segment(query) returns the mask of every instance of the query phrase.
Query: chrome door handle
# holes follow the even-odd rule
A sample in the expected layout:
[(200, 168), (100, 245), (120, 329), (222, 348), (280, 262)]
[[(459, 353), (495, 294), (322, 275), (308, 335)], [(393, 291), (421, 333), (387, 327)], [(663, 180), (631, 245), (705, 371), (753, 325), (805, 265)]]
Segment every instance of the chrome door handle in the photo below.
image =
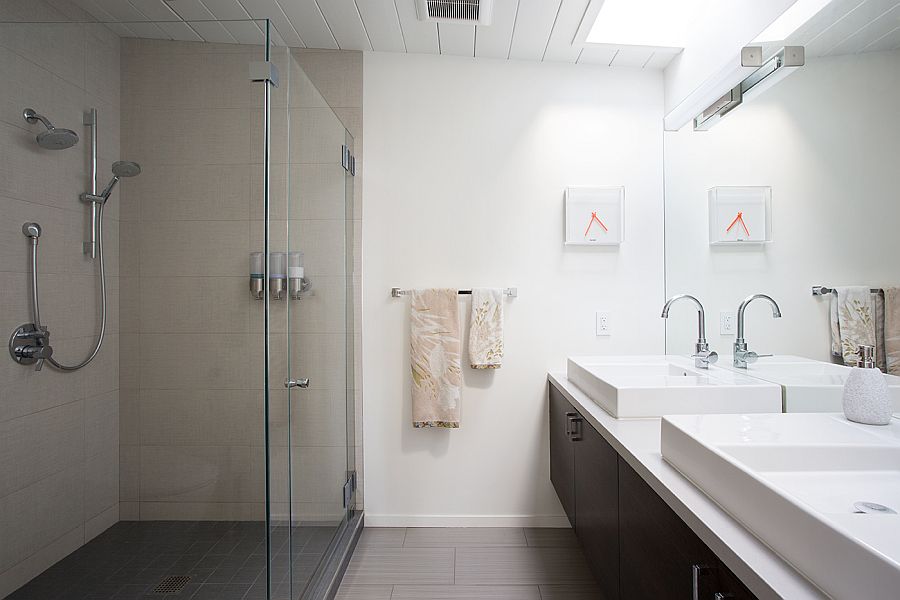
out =
[(292, 388), (300, 388), (305, 389), (309, 387), (310, 381), (307, 377), (302, 379), (285, 379), (284, 386), (289, 389)]

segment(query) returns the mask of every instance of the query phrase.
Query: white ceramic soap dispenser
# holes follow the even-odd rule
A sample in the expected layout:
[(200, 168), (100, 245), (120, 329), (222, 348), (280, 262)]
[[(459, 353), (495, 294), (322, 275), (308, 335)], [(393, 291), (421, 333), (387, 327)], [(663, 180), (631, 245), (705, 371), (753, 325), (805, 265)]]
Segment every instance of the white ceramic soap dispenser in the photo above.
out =
[(871, 425), (889, 425), (892, 415), (892, 403), (888, 387), (882, 372), (875, 367), (875, 347), (863, 345), (858, 347), (859, 362), (857, 367), (853, 367), (847, 379), (843, 392), (843, 410), (847, 419), (859, 423)]

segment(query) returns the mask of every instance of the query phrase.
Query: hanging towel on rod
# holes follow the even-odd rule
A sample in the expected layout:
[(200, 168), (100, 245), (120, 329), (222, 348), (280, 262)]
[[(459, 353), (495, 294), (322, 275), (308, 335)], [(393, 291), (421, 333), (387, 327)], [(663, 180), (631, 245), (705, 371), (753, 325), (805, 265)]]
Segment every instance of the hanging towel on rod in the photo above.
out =
[(503, 333), (503, 290), (498, 288), (473, 289), (468, 348), (470, 366), (474, 369), (496, 369), (501, 367), (504, 350)]
[(900, 288), (884, 288), (885, 301), (884, 340), (885, 344), (886, 372), (895, 375), (900, 375)]
[(857, 349), (861, 345), (876, 346), (876, 313), (874, 299), (869, 287), (853, 286), (837, 288), (837, 294), (832, 298), (831, 309), (832, 353), (835, 357), (840, 357), (846, 366), (856, 366), (858, 361)]
[(410, 355), (412, 386), (412, 415), (414, 427), (458, 428), (460, 424), (460, 390), (461, 378), (459, 313), (457, 289), (412, 290), (410, 297)]

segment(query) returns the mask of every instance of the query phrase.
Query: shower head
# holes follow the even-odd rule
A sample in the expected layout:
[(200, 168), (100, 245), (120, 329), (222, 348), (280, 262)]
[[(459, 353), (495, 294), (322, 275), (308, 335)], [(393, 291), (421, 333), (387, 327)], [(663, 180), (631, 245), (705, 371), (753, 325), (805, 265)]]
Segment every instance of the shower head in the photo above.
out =
[(133, 177), (139, 175), (142, 170), (138, 163), (130, 161), (118, 161), (112, 164), (113, 177), (107, 186), (99, 195), (103, 198), (103, 203), (108, 200), (115, 186), (122, 177)]
[(23, 116), (26, 121), (33, 124), (39, 121), (47, 128), (47, 131), (42, 132), (36, 136), (36, 141), (42, 148), (56, 150), (69, 148), (75, 145), (79, 140), (77, 133), (71, 130), (54, 127), (48, 119), (31, 108), (28, 108), (23, 111)]
[(117, 161), (112, 166), (112, 171), (115, 176), (120, 178), (123, 177), (133, 177), (138, 175), (143, 171), (138, 163), (130, 161)]

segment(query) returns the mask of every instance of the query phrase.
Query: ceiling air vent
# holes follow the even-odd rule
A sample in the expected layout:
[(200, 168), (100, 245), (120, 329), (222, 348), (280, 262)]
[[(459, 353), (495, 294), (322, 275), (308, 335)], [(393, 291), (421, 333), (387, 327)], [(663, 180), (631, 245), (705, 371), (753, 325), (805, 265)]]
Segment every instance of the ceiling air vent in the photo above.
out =
[(493, 0), (416, 0), (419, 20), (446, 23), (456, 23), (476, 25), (489, 25), (491, 20), (493, 5)]

